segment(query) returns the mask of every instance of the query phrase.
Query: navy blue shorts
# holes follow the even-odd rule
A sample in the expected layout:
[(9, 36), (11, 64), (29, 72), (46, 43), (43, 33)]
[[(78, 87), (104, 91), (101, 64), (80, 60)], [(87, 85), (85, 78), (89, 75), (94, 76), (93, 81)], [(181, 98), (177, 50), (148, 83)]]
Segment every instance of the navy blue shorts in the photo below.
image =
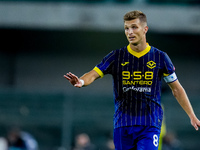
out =
[(157, 127), (141, 126), (133, 126), (129, 127), (122, 127), (114, 129), (114, 138), (115, 150), (158, 150), (159, 139), (160, 133), (160, 129), (156, 128)]

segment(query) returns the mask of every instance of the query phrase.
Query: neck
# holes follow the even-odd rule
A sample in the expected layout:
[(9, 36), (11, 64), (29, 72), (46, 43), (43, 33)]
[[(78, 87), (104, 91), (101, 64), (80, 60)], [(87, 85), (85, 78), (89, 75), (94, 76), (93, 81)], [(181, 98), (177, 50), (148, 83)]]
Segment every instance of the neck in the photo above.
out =
[(138, 44), (131, 44), (130, 42), (130, 46), (133, 51), (137, 52), (141, 52), (146, 49), (147, 45), (148, 46), (146, 42), (146, 40), (145, 42)]

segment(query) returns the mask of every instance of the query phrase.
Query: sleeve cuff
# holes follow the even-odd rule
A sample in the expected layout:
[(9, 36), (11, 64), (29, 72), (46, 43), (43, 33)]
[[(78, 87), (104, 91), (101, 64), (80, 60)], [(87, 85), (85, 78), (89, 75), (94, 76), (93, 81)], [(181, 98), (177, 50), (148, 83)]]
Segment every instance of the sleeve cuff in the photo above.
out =
[(96, 66), (93, 70), (97, 72), (100, 76), (102, 79), (104, 75), (102, 71), (97, 67)]

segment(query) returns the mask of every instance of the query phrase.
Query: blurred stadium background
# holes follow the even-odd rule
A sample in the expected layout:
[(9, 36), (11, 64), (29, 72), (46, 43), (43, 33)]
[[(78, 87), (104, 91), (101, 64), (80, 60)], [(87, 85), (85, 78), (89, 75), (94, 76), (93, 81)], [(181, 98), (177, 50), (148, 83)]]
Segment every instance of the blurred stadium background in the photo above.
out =
[[(128, 44), (123, 31), (123, 15), (127, 12), (133, 10), (140, 10), (147, 14), (149, 29), (147, 39), (150, 44), (168, 53), (174, 63), (178, 77), (183, 86), (187, 92), (197, 116), (200, 118), (200, 98), (199, 94), (200, 88), (200, 71), (199, 67), (200, 63), (200, 50), (199, 46), (200, 38), (200, 0), (0, 0), (0, 31), (1, 35), (0, 64), (0, 137), (6, 137), (10, 127), (16, 126), (23, 130), (32, 134), (38, 142), (40, 150), (69, 150), (74, 144), (75, 136), (80, 133), (86, 133), (90, 136), (91, 140), (99, 150), (106, 150), (106, 142), (112, 138), (114, 105), (112, 95), (112, 81), (110, 76), (106, 76), (102, 79), (98, 80), (89, 87), (80, 89), (73, 88), (63, 77), (66, 72), (71, 71), (79, 76), (86, 72), (91, 70), (104, 56), (112, 50), (122, 47)], [(195, 131), (191, 125), (189, 119), (182, 109), (173, 97), (170, 90), (165, 83), (163, 85), (162, 102), (165, 108), (165, 112), (167, 132), (174, 134), (180, 142), (182, 150), (195, 150), (199, 149), (200, 133)]]

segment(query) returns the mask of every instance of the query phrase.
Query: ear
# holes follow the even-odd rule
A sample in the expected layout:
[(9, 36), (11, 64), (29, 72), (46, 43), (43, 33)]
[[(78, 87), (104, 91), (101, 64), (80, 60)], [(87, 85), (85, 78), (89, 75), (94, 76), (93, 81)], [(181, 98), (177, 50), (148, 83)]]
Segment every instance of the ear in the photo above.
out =
[(149, 28), (150, 27), (146, 26), (144, 28), (144, 33), (146, 34)]

